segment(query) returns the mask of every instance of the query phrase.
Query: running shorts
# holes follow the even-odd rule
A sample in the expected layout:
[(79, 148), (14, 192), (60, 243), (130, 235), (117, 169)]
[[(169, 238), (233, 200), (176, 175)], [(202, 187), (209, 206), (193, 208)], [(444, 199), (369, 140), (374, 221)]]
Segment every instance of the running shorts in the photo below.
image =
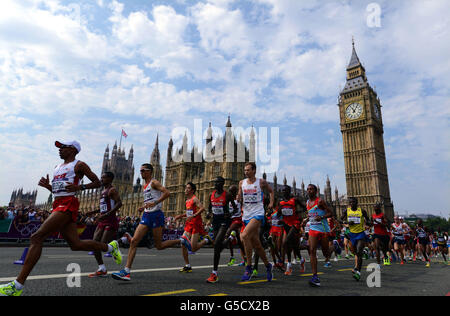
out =
[(316, 230), (310, 230), (309, 232), (309, 236), (311, 237), (318, 238), (318, 240), (322, 240), (324, 238), (328, 238), (328, 233), (324, 232), (314, 231)]
[(401, 245), (405, 245), (406, 243), (407, 242), (403, 239), (398, 238), (394, 236), (393, 240), (393, 244), (397, 243), (397, 244)]
[(383, 244), (388, 244), (390, 241), (390, 237), (387, 235), (382, 235), (374, 234), (373, 237), (374, 241), (375, 239), (379, 239)]
[(66, 197), (60, 197), (56, 199), (53, 203), (52, 207), (53, 209), (52, 213), (55, 212), (63, 212), (63, 213), (67, 212), (71, 214), (71, 218), (74, 223), (78, 222), (77, 221), (79, 208), (79, 200), (74, 196), (68, 196)]
[(424, 237), (426, 238), (418, 238), (418, 244), (425, 246), (429, 244), (430, 243), (428, 238)]
[(185, 228), (184, 231), (192, 235), (196, 234), (205, 235), (206, 235), (206, 233), (204, 229), (203, 221), (195, 221), (191, 220), (185, 224)]
[(159, 211), (151, 212), (145, 212), (142, 217), (140, 224), (148, 226), (151, 230), (152, 229), (158, 228), (166, 226), (165, 225), (164, 213), (160, 210)]
[(283, 230), (282, 227), (274, 226), (272, 226), (270, 231), (270, 235), (278, 237), (282, 237), (281, 236)]
[(367, 240), (365, 232), (364, 231), (360, 233), (349, 233), (350, 240), (352, 244), (352, 245), (356, 247), (358, 241), (361, 240), (365, 241)]

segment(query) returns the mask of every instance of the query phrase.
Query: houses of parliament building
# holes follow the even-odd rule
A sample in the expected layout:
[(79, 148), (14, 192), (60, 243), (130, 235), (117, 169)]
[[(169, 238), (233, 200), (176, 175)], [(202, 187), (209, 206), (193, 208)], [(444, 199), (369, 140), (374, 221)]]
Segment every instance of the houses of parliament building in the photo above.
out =
[[(352, 55), (347, 70), (347, 82), (339, 97), (340, 126), (343, 138), (343, 145), (346, 179), (347, 194), (340, 195), (335, 187), (333, 198), (330, 180), (328, 177), (322, 193), (318, 184), (319, 195), (331, 206), (338, 217), (348, 208), (347, 196), (357, 197), (361, 208), (367, 210), (370, 215), (376, 202), (382, 202), (384, 212), (391, 221), (394, 216), (393, 206), (390, 195), (383, 136), (383, 126), (380, 100), (373, 88), (369, 85), (364, 68), (358, 57), (353, 43)], [(159, 147), (159, 137), (157, 136), (154, 149), (150, 156), (150, 162), (154, 168), (154, 178), (158, 179), (172, 194), (162, 205), (166, 217), (176, 216), (185, 210), (185, 202), (184, 189), (187, 182), (193, 182), (197, 187), (196, 195), (206, 208), (209, 204), (209, 198), (214, 189), (214, 179), (221, 175), (225, 180), (225, 189), (234, 184), (238, 185), (240, 180), (244, 179), (244, 167), (246, 162), (255, 161), (255, 134), (252, 127), (247, 148), (242, 136), (237, 140), (232, 129), (231, 117), (227, 118), (225, 136), (214, 139), (210, 123), (207, 133), (205, 154), (196, 147), (189, 148), (186, 134), (181, 148), (174, 148), (173, 139), (169, 140), (164, 178)], [(101, 172), (110, 171), (116, 175), (113, 184), (118, 190), (122, 199), (121, 216), (139, 216), (137, 209), (143, 205), (142, 186), (139, 177), (134, 183), (134, 150), (132, 146), (127, 157), (125, 151), (115, 144), (110, 152), (109, 144), (105, 150)], [(86, 212), (98, 208), (101, 189), (79, 192), (80, 212)], [(276, 173), (270, 184), (276, 193), (276, 197), (280, 197), (283, 186), (287, 184), (286, 175), (279, 185)], [(294, 178), (291, 186), (293, 195), (306, 199), (305, 185), (302, 181), (299, 189)], [(264, 172), (263, 178), (268, 179)]]

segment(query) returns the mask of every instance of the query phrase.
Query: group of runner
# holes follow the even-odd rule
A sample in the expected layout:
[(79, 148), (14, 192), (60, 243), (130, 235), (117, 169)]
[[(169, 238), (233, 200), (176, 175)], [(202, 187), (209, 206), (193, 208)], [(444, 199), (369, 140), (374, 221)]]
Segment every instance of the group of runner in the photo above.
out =
[[(408, 249), (414, 250), (414, 260), (418, 252), (430, 263), (430, 236), (420, 220), (414, 231), (397, 217), (391, 226), (381, 210), (381, 204), (375, 205), (375, 214), (370, 218), (365, 210), (360, 209), (357, 198), (349, 198), (349, 207), (338, 221), (331, 209), (317, 194), (317, 187), (311, 183), (307, 188), (307, 202), (292, 196), (290, 186), (283, 187), (283, 195), (276, 205), (273, 190), (264, 179), (256, 178), (256, 164), (252, 162), (246, 163), (244, 168), (245, 180), (224, 190), (225, 179), (221, 177), (216, 178), (207, 210), (195, 195), (197, 186), (190, 182), (185, 186), (186, 208), (175, 220), (187, 219), (181, 239), (161, 241), (165, 223), (162, 202), (171, 194), (160, 182), (153, 178), (153, 165), (141, 164), (140, 173), (144, 181), (143, 190), (144, 203), (138, 210), (143, 216), (133, 236), (126, 234), (115, 241), (118, 225), (116, 214), (122, 205), (118, 192), (112, 185), (114, 174), (106, 171), (99, 180), (87, 164), (75, 158), (82, 148), (77, 141), (55, 143), (64, 162), (55, 167), (51, 184), (48, 175), (40, 180), (39, 185), (54, 193), (53, 213), (30, 239), (31, 244), (22, 269), (17, 279), (0, 287), (0, 295), (17, 296), (22, 294), (25, 282), (41, 255), (43, 243), (53, 232), (60, 232), (73, 251), (93, 251), (98, 264), (98, 270), (88, 277), (107, 277), (107, 271), (100, 252), (109, 252), (119, 266), (122, 262), (122, 255), (119, 248), (120, 243), (129, 244), (127, 260), (124, 268), (119, 273), (112, 273), (112, 279), (130, 281), (132, 267), (139, 243), (151, 229), (156, 249), (161, 250), (180, 245), (185, 266), (179, 271), (185, 273), (193, 272), (189, 260), (189, 253), (194, 253), (205, 245), (214, 244), (213, 270), (206, 282), (213, 283), (219, 282), (218, 269), (221, 254), (224, 249), (229, 248), (231, 256), (229, 265), (234, 265), (233, 247), (237, 244), (240, 248), (245, 268), (241, 281), (248, 281), (257, 274), (259, 258), (263, 261), (266, 271), (267, 282), (272, 280), (274, 266), (288, 275), (292, 274), (292, 253), (300, 261), (301, 273), (305, 271), (305, 260), (301, 255), (301, 250), (308, 250), (312, 271), (311, 286), (319, 286), (317, 251), (320, 246), (325, 260), (325, 267), (330, 267), (331, 254), (339, 255), (341, 250), (338, 234), (342, 226), (343, 244), (346, 251), (350, 250), (355, 257), (355, 267), (352, 272), (354, 278), (359, 281), (365, 249), (370, 242), (368, 228), (373, 227), (373, 247), (379, 264), (383, 252), (384, 265), (390, 264), (390, 257), (395, 251), (403, 262)], [(90, 214), (99, 213), (96, 218), (97, 226), (93, 240), (80, 240), (76, 228), (79, 205), (76, 192), (103, 186), (99, 210)], [(436, 237), (437, 245), (445, 260), (448, 253), (448, 236), (438, 230)], [(212, 222), (213, 239), (205, 232), (202, 215), (205, 211)], [(84, 175), (91, 181), (90, 185), (79, 184)], [(274, 264), (270, 263), (265, 251), (268, 247)], [(409, 243), (413, 248), (405, 248)], [(407, 235), (412, 242), (407, 242)], [(390, 230), (394, 236), (391, 240)]]

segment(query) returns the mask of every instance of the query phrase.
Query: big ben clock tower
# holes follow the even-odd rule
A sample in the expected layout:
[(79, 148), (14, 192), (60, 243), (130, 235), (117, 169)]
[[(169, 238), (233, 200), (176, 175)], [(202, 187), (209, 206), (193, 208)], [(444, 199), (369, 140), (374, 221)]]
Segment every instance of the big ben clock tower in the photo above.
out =
[(340, 121), (343, 143), (347, 191), (347, 195), (358, 198), (360, 207), (372, 214), (375, 202), (382, 202), (384, 212), (389, 220), (393, 220), (394, 215), (393, 206), (390, 195), (383, 134), (383, 125), (380, 100), (369, 84), (366, 75), (365, 70), (356, 53), (354, 42), (351, 59), (347, 69), (347, 82), (339, 97)]

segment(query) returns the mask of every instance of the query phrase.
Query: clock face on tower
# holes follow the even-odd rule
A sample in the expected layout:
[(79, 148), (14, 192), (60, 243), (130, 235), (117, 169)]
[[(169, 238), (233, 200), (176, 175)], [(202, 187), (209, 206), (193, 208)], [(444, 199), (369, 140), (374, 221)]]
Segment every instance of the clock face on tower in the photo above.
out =
[(345, 114), (348, 119), (350, 119), (354, 120), (360, 118), (363, 112), (363, 108), (361, 104), (359, 103), (351, 103), (346, 109)]

